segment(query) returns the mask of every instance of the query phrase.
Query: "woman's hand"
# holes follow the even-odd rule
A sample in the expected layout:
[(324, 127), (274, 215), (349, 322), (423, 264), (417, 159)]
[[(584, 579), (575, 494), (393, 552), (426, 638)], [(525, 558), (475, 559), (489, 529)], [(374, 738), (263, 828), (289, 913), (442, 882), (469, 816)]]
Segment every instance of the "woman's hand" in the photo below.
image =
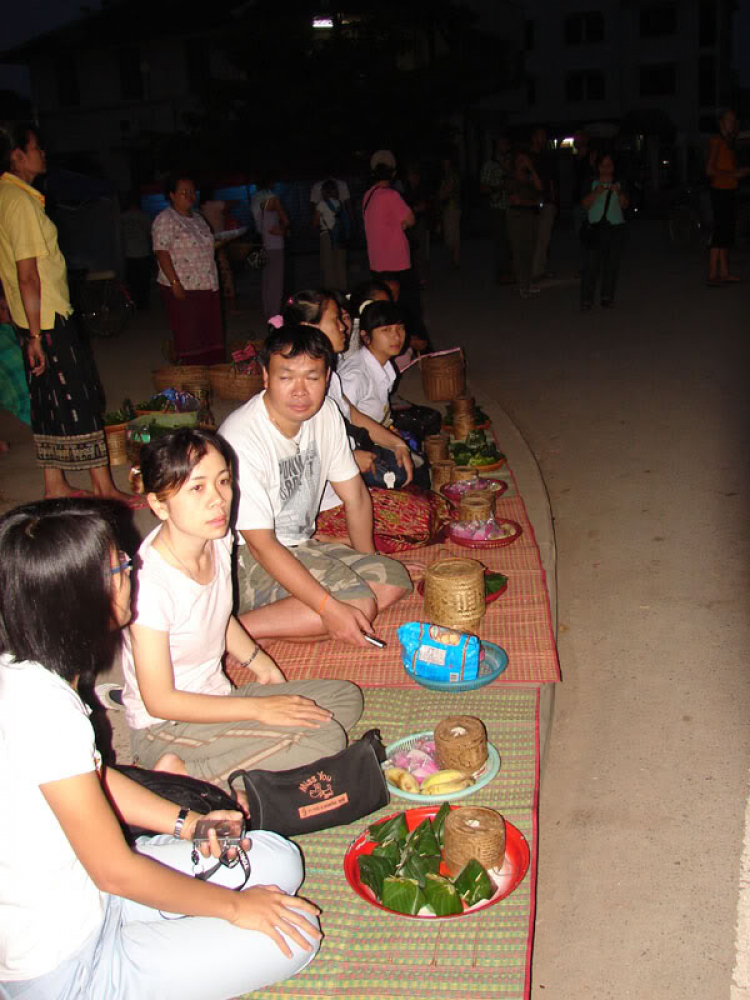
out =
[(292, 952), (283, 935), (290, 938), (306, 951), (311, 951), (313, 946), (297, 928), (302, 928), (309, 937), (319, 940), (323, 934), (303, 915), (319, 916), (320, 909), (303, 898), (286, 894), (277, 885), (254, 887), (235, 894), (236, 910), (230, 924), (243, 929), (256, 930), (269, 936), (287, 958), (292, 958)]
[(253, 699), (246, 699), (253, 702), (253, 716), (266, 725), (290, 727), (317, 728), (329, 722), (333, 716), (329, 710), (321, 708), (311, 699), (296, 695), (277, 695)]
[(286, 679), (284, 675), (278, 666), (268, 654), (261, 650), (258, 653), (252, 663), (248, 668), (255, 674), (257, 683), (264, 684), (280, 684), (285, 683)]
[[(223, 820), (245, 821), (242, 811), (224, 810), (215, 810), (203, 815), (191, 810), (180, 832), (180, 839), (187, 841), (193, 840), (197, 822), (203, 820), (214, 820), (218, 823)], [(199, 852), (205, 857), (213, 857), (218, 859), (223, 853), (215, 831), (213, 827), (209, 832), (209, 842), (195, 845)], [(249, 838), (244, 838), (241, 845), (245, 851), (249, 850), (251, 845)]]
[(403, 446), (394, 449), (398, 465), (405, 469), (407, 474), (407, 478), (404, 485), (408, 485), (413, 480), (414, 468), (410, 450), (407, 446)]
[(186, 296), (186, 291), (179, 280), (174, 284), (172, 286), (172, 291), (175, 296), (178, 300), (184, 300)]
[(361, 474), (373, 471), (374, 467), (375, 453), (366, 450), (358, 449), (354, 449), (353, 454), (354, 458)]
[(43, 374), (46, 368), (46, 357), (42, 341), (40, 337), (28, 338), (26, 346), (26, 351), (32, 375), (39, 376)]

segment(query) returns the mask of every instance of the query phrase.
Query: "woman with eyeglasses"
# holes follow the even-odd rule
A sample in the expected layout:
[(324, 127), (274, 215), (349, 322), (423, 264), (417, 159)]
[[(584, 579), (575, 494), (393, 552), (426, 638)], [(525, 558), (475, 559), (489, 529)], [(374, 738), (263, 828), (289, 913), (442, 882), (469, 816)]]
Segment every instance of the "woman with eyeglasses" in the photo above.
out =
[[(220, 867), (208, 882), (194, 878), (192, 873), (213, 867), (221, 852), (214, 830), (193, 867), (191, 840), (199, 815), (170, 803), (101, 763), (87, 709), (77, 692), (90, 686), (96, 673), (109, 666), (123, 627), (130, 619), (130, 561), (118, 549), (104, 506), (95, 502), (74, 499), (46, 501), (17, 508), (0, 518), (0, 787), (4, 808), (0, 831), (0, 999), (8, 1000), (221, 1000), (257, 990), (295, 974), (312, 960), (319, 946), (318, 908), (295, 895), (304, 876), (297, 846), (272, 833), (256, 831), (243, 843), (250, 860), (250, 878), (242, 892), (242, 867)], [(120, 821), (159, 832), (158, 837), (140, 837), (132, 850), (123, 834)], [(209, 819), (240, 819), (240, 812), (215, 811)]]

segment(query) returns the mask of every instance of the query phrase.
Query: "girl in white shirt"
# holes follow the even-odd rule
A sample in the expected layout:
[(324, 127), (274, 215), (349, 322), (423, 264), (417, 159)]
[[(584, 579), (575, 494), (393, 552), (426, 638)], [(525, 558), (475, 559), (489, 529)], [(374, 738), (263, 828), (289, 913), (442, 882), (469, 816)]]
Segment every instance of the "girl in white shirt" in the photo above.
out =
[[(109, 666), (122, 628), (130, 618), (130, 558), (118, 551), (106, 508), (95, 501), (68, 498), (25, 505), (0, 518), (0, 780), (4, 802), (14, 804), (0, 825), (0, 995), (6, 1000), (158, 1000), (222, 1000), (264, 988), (299, 971), (314, 958), (320, 937), (316, 907), (295, 895), (303, 876), (299, 849), (275, 834), (255, 831), (243, 844), (250, 857), (250, 879), (244, 892), (229, 891), (242, 883), (242, 869), (221, 867), (207, 882), (192, 878), (191, 843), (199, 813), (183, 810), (101, 763), (87, 709), (77, 691), (91, 689), (96, 672)], [(139, 837), (134, 851), (125, 840), (119, 821), (161, 832), (158, 837)], [(210, 849), (203, 848), (196, 872), (212, 867), (221, 850), (213, 832)], [(239, 811), (215, 811), (210, 819), (241, 819)]]
[[(298, 323), (316, 327), (328, 337), (337, 356), (343, 352), (346, 346), (346, 327), (334, 293), (324, 290), (305, 290), (295, 294), (283, 308), (283, 322)], [(327, 394), (337, 403), (345, 419), (357, 427), (361, 427), (368, 431), (372, 442), (395, 452), (398, 463), (407, 469), (407, 483), (411, 481), (413, 470), (409, 448), (402, 439), (352, 404), (343, 390), (338, 372), (332, 371)], [(353, 448), (353, 454), (361, 473), (369, 471), (373, 467), (374, 452)], [(321, 512), (340, 505), (341, 501), (329, 485), (321, 503)]]
[[(360, 718), (363, 703), (360, 689), (346, 681), (314, 679), (289, 682), (232, 614), (230, 510), (232, 502), (231, 449), (218, 434), (185, 428), (158, 439), (144, 449), (141, 458), (142, 477), (149, 505), (162, 524), (141, 544), (135, 616), (124, 642), (123, 663), (125, 682), (123, 701), (131, 731), (131, 745), (136, 762), (147, 768), (189, 774), (206, 780), (225, 779), (236, 768), (290, 769), (343, 750), (347, 741), (346, 731)], [(255, 681), (235, 689), (221, 668), (225, 651), (255, 675)]]
[(391, 360), (401, 354), (406, 337), (403, 314), (397, 303), (380, 301), (371, 303), (365, 307), (360, 318), (360, 334), (363, 346), (342, 365), (339, 373), (345, 395), (363, 413), (382, 424), (390, 425), (390, 404), (389, 397), (397, 374)]

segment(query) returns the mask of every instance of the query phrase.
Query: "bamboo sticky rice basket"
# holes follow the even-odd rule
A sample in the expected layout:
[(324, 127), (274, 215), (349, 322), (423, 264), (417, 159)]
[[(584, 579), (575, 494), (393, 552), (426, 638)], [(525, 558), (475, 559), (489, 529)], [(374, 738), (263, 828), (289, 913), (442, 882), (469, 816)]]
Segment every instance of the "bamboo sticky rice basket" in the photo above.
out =
[(503, 867), (505, 858), (506, 834), (504, 817), (494, 810), (484, 807), (466, 806), (451, 811), (446, 818), (444, 829), (444, 847), (445, 863), (452, 876), (456, 877), (470, 860), (477, 859), (486, 869)]
[(461, 632), (475, 634), (486, 611), (484, 568), (481, 563), (473, 559), (452, 557), (437, 560), (426, 569), (424, 589), (424, 607), (426, 620), (434, 624), (455, 629)]
[(480, 769), (487, 759), (488, 754), (486, 729), (481, 720), (472, 716), (461, 715), (444, 719), (435, 727), (434, 736), (438, 761), (442, 769), (457, 769), (469, 775)]
[(465, 364), (462, 350), (444, 354), (422, 357), (419, 362), (422, 374), (423, 387), (428, 399), (433, 402), (453, 400), (465, 390)]

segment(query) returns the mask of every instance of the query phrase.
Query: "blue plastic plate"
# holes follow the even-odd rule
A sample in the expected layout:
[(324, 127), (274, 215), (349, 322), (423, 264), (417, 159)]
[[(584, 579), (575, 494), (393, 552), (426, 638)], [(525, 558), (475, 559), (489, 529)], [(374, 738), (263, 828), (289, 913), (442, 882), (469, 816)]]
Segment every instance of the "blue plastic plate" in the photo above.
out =
[[(451, 794), (433, 795), (405, 792), (386, 779), (388, 789), (392, 796), (424, 804), (461, 799), (473, 794), (485, 786), (498, 774), (501, 764), (500, 756), (496, 748), (487, 742), (488, 757), (479, 771), (475, 773), (475, 783), (460, 791)], [(432, 739), (433, 731), (429, 730), (420, 733), (416, 733), (395, 742), (386, 747), (387, 762), (382, 765), (384, 769), (389, 766), (391, 757), (400, 750), (407, 750), (421, 739)]]
[(464, 692), (482, 687), (491, 683), (504, 672), (508, 664), (508, 656), (504, 649), (497, 645), (488, 641), (480, 640), (485, 655), (479, 666), (479, 672), (477, 678), (471, 681), (447, 682), (434, 681), (414, 674), (404, 668), (409, 677), (428, 689), (443, 692)]

